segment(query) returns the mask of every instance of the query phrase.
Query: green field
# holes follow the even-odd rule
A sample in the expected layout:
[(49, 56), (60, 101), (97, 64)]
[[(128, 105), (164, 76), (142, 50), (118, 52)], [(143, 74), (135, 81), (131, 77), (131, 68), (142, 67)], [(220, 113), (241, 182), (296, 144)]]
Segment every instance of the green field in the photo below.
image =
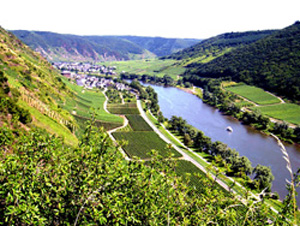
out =
[(151, 127), (150, 127), (148, 123), (146, 123), (144, 119), (143, 120), (142, 116), (138, 115), (126, 115), (126, 117), (129, 121), (129, 123), (131, 127), (133, 130), (134, 131), (153, 131)]
[(300, 124), (300, 106), (295, 104), (287, 103), (282, 104), (274, 105), (270, 106), (252, 107), (251, 109), (255, 110), (259, 110), (262, 114), (265, 114), (273, 118), (286, 121), (293, 124)]
[(146, 159), (152, 157), (148, 154), (153, 150), (157, 150), (158, 154), (164, 157), (168, 157), (169, 152), (171, 151), (171, 153), (175, 155), (172, 157), (179, 157), (182, 155), (179, 153), (174, 149), (168, 150), (167, 145), (155, 132), (151, 131), (147, 131), (145, 132), (117, 132), (113, 133), (113, 135), (116, 139), (117, 140), (124, 140), (128, 141), (128, 145), (126, 145), (123, 149), (131, 159), (134, 155), (135, 156), (142, 159)]
[(178, 75), (184, 72), (185, 68), (176, 64), (178, 62), (175, 60), (165, 60), (151, 59), (148, 59), (144, 60), (135, 60), (127, 61), (107, 62), (103, 63), (108, 66), (116, 66), (117, 68), (117, 72), (119, 73), (124, 72), (122, 71), (141, 75), (145, 74), (153, 76), (155, 75), (159, 77), (163, 77), (166, 74), (176, 79)]
[(235, 86), (227, 87), (225, 89), (234, 93), (238, 95), (242, 96), (251, 101), (254, 102), (259, 105), (265, 105), (276, 104), (281, 102), (279, 99), (272, 95), (266, 92), (262, 89), (252, 86), (246, 85), (242, 84), (244, 85), (239, 85)]

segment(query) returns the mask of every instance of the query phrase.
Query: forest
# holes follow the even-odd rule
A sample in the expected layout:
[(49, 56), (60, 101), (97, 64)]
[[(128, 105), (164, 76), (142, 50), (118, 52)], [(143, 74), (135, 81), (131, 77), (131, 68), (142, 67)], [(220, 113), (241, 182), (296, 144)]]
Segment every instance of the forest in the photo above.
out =
[(300, 99), (300, 51), (300, 22), (296, 22), (296, 23), (282, 30), (277, 31), (253, 43), (233, 50), (221, 56), (206, 63), (196, 63), (188, 65), (188, 69), (185, 73), (186, 76), (197, 75), (198, 77), (217, 78), (224, 78), (231, 79), (238, 82), (241, 81), (247, 84), (254, 85), (275, 93), (297, 103)]

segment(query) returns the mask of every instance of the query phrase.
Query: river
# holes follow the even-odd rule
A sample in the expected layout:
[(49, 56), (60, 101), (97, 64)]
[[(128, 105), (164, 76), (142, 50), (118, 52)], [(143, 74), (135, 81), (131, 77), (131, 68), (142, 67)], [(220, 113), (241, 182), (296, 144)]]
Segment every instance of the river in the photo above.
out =
[[(201, 130), (214, 141), (220, 141), (228, 145), (229, 147), (237, 150), (241, 156), (246, 156), (252, 163), (253, 168), (258, 164), (270, 166), (273, 174), (275, 178), (273, 182), (272, 191), (277, 191), (282, 200), (288, 192), (285, 187), (286, 183), (286, 179), (290, 180), (290, 174), (286, 167), (286, 162), (282, 157), (282, 153), (274, 138), (271, 137), (259, 132), (248, 126), (243, 125), (237, 120), (223, 114), (216, 109), (202, 102), (200, 98), (176, 88), (151, 85), (157, 93), (160, 108), (164, 116), (169, 119), (174, 115), (179, 116), (186, 120), (187, 123)], [(292, 166), (294, 173), (300, 166), (300, 147), (285, 143), (285, 144)], [(226, 129), (228, 126), (232, 127), (233, 132), (227, 132)], [(298, 195), (297, 199), (298, 205), (300, 202), (300, 198)], [(300, 195), (300, 190), (298, 192)]]

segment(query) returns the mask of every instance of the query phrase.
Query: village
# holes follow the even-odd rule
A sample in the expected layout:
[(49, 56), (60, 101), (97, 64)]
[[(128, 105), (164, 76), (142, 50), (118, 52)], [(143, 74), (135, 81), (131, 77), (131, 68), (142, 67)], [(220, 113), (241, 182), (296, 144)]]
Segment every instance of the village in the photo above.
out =
[(102, 65), (98, 65), (90, 63), (74, 62), (55, 62), (51, 64), (56, 68), (65, 73), (80, 73), (78, 72), (85, 73), (96, 73), (106, 75), (116, 75), (115, 69), (116, 71), (116, 66), (106, 67), (108, 66)]
[(101, 65), (96, 65), (89, 63), (82, 63), (78, 62), (74, 63), (60, 62), (56, 62), (52, 64), (56, 68), (61, 71), (61, 75), (71, 80), (75, 81), (77, 85), (82, 86), (86, 89), (93, 89), (95, 88), (104, 89), (109, 87), (114, 88), (120, 91), (127, 90), (131, 90), (131, 88), (122, 83), (114, 82), (112, 76), (116, 75), (116, 66), (108, 67)]

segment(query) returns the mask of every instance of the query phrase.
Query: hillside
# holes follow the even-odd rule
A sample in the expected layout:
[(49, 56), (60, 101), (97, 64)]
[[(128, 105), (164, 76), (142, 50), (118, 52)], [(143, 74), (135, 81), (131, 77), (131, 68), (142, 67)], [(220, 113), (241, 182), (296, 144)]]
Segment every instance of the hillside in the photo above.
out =
[(195, 74), (201, 77), (210, 77), (215, 78), (224, 77), (228, 77), (236, 81), (242, 81), (248, 84), (258, 86), (286, 97), (295, 101), (300, 101), (300, 22), (296, 22), (296, 23), (284, 29), (277, 31), (270, 35), (251, 44), (233, 50), (207, 63), (196, 63), (190, 66), (190, 67), (186, 74)]
[[(70, 114), (69, 112), (61, 109), (56, 100), (64, 101), (68, 97), (72, 96), (71, 92), (60, 79), (60, 75), (51, 67), (50, 63), (43, 58), (37, 53), (32, 51), (29, 47), (25, 45), (11, 33), (7, 32), (0, 27), (0, 69), (2, 93), (1, 93), (2, 107), (6, 106), (1, 110), (13, 120), (18, 120), (25, 125), (27, 129), (37, 126), (46, 130), (51, 134), (56, 134), (65, 138), (67, 144), (77, 145), (77, 139), (73, 133), (77, 123)], [(5, 123), (3, 122), (7, 121), (5, 116), (0, 122)]]
[(33, 49), (39, 52), (51, 61), (115, 61), (137, 59), (143, 59), (152, 58), (158, 56), (167, 55), (177, 50), (185, 48), (197, 42), (197, 40), (174, 39), (127, 36), (81, 36), (64, 34), (60, 34), (49, 32), (27, 31), (21, 30), (11, 31), (25, 43)]
[(158, 57), (165, 56), (191, 46), (201, 41), (202, 40), (196, 39), (179, 39), (173, 38), (153, 37), (149, 37), (129, 36), (119, 36), (122, 38), (130, 41), (153, 53)]
[(192, 63), (205, 63), (214, 59), (241, 46), (247, 45), (256, 41), (273, 33), (275, 30), (267, 30), (265, 31), (260, 31), (238, 32), (234, 32), (222, 34), (205, 40), (199, 43), (187, 48), (172, 54), (169, 56), (163, 57), (163, 59), (170, 59), (183, 60), (187, 66)]

